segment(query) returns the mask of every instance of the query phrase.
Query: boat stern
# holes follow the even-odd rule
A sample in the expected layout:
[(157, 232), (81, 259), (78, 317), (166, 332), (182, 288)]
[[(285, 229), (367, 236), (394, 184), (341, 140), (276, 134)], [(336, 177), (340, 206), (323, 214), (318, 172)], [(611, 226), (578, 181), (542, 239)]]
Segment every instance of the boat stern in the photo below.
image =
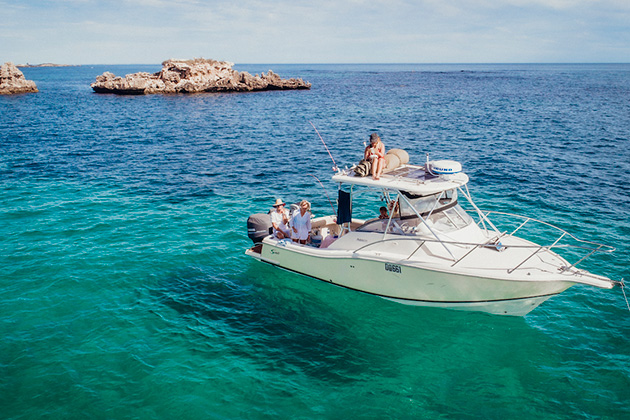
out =
[(259, 260), (261, 259), (263, 243), (256, 243), (250, 248), (245, 251), (245, 254), (249, 256)]

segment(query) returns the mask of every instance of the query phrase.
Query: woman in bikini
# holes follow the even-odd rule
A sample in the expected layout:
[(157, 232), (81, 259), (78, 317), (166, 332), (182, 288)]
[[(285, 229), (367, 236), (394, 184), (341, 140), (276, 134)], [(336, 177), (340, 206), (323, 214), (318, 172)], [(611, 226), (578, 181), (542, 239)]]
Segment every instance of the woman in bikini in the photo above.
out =
[(372, 178), (376, 180), (380, 179), (385, 163), (385, 147), (377, 133), (372, 133), (370, 136), (370, 145), (367, 146), (364, 152), (364, 159), (369, 160), (372, 165)]

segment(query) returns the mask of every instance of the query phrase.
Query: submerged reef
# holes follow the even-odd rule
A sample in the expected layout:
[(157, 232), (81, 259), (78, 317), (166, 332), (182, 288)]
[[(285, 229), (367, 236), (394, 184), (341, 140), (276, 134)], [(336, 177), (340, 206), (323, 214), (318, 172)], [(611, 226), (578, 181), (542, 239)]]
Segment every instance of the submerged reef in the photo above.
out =
[(161, 71), (153, 74), (145, 72), (129, 74), (124, 77), (117, 77), (110, 72), (106, 72), (96, 78), (96, 82), (90, 85), (96, 93), (111, 93), (125, 95), (166, 93), (235, 92), (246, 92), (271, 90), (310, 89), (311, 84), (300, 79), (282, 79), (270, 70), (267, 74), (253, 76), (247, 72), (239, 72), (232, 69), (233, 63), (209, 59), (198, 58), (190, 60), (181, 60), (171, 59), (163, 62)]

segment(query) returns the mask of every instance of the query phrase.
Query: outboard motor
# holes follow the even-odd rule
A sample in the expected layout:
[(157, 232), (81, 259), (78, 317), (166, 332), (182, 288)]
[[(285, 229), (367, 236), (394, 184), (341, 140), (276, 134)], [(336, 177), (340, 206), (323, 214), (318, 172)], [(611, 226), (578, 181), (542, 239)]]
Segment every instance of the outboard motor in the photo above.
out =
[(247, 223), (248, 236), (254, 243), (258, 243), (262, 242), (263, 238), (271, 234), (273, 230), (269, 214), (267, 213), (257, 213), (249, 216)]

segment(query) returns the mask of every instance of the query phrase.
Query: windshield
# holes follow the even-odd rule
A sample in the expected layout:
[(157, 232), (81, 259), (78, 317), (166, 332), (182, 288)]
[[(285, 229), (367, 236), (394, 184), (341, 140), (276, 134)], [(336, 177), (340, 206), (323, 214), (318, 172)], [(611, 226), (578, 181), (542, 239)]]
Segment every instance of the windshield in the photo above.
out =
[[(457, 190), (450, 190), (435, 195), (422, 197), (406, 194), (398, 200), (400, 211), (395, 213), (389, 226), (388, 233), (399, 234), (428, 234), (430, 229), (445, 233), (461, 229), (469, 225), (473, 220), (470, 216), (457, 202)], [(385, 219), (368, 220), (358, 231), (378, 232), (383, 233), (387, 228), (389, 220)], [(418, 218), (418, 213), (422, 218)]]

